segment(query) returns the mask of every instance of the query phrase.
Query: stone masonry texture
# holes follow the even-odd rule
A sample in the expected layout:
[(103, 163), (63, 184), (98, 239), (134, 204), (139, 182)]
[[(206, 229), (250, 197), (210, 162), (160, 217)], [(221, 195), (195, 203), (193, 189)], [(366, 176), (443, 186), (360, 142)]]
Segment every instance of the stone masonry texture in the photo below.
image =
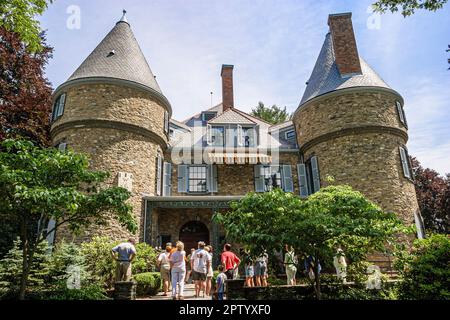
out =
[[(165, 139), (163, 128), (164, 108), (158, 103), (152, 100), (150, 95), (131, 88), (108, 85), (84, 85), (67, 90), (66, 102), (64, 115), (52, 125), (52, 138), (54, 143), (66, 142), (70, 149), (87, 154), (90, 159), (90, 168), (94, 170), (108, 171), (111, 175), (105, 185), (110, 186), (118, 186), (118, 172), (125, 172), (133, 174), (132, 196), (129, 201), (133, 206), (133, 212), (140, 227), (138, 232), (134, 236), (140, 236), (142, 227), (143, 206), (142, 193), (155, 196), (156, 186), (156, 157), (159, 152), (162, 156), (164, 146), (159, 145), (152, 138), (138, 132), (132, 132), (116, 128), (108, 128), (91, 126), (81, 127), (68, 126), (61, 130), (56, 130), (59, 125), (75, 120), (82, 120), (101, 119), (128, 122), (153, 131), (163, 139)], [(75, 237), (63, 228), (57, 235), (57, 239), (68, 238), (78, 241), (88, 240), (97, 235), (105, 235), (115, 239), (123, 239), (129, 237), (130, 233), (115, 220), (111, 218), (107, 226), (93, 226), (84, 231), (83, 235)]]
[[(404, 177), (399, 152), (399, 146), (406, 145), (407, 140), (406, 129), (399, 120), (394, 102), (400, 98), (393, 94), (364, 91), (356, 93), (348, 93), (344, 92), (325, 96), (301, 107), (295, 116), (294, 120), (300, 145), (305, 159), (309, 158), (313, 155), (318, 156), (320, 174), (322, 185), (326, 185), (325, 180), (327, 175), (334, 176), (336, 184), (347, 184), (359, 191), (387, 211), (395, 212), (405, 222), (409, 224), (414, 223), (414, 211), (419, 210), (413, 182)], [(354, 129), (343, 135), (335, 134), (350, 128)], [(366, 127), (372, 127), (371, 131), (365, 131)]]

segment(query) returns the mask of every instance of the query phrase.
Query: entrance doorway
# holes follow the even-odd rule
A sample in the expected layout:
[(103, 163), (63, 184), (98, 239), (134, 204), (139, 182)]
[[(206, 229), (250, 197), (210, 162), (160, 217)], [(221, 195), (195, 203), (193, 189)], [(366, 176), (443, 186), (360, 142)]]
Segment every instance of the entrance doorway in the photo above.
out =
[(190, 254), (191, 247), (197, 249), (197, 244), (199, 241), (203, 241), (207, 244), (209, 244), (209, 231), (205, 224), (197, 221), (192, 221), (187, 223), (181, 227), (180, 232), (179, 239), (184, 243), (187, 254)]

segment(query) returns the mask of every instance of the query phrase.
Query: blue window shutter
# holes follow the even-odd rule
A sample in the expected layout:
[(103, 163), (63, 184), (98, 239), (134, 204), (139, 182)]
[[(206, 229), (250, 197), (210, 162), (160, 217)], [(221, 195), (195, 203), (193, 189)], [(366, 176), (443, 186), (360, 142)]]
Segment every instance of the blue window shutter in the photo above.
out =
[(410, 179), (411, 178), (411, 174), (410, 174), (408, 158), (406, 151), (403, 147), (399, 147), (401, 160), (403, 170), (404, 174), (405, 177)]
[(207, 170), (207, 188), (208, 192), (214, 193), (218, 192), (217, 172), (217, 166), (215, 165), (208, 165)]
[(311, 159), (311, 165), (313, 180), (313, 193), (314, 193), (320, 190), (320, 174), (318, 164), (318, 160), (317, 156), (313, 156)]
[(283, 165), (282, 168), (282, 176), (283, 180), (282, 182), (283, 190), (286, 192), (294, 192), (294, 189), (292, 175), (292, 170), (291, 165)]
[(159, 155), (158, 154), (156, 161), (157, 161), (156, 180), (156, 195), (159, 196), (161, 195), (161, 187), (162, 169), (162, 157)]
[(169, 132), (169, 114), (166, 110), (164, 113), (164, 132), (167, 133)]
[(188, 166), (186, 165), (178, 165), (178, 192), (181, 193), (187, 193), (188, 191)]
[(306, 168), (305, 164), (301, 163), (303, 164), (297, 164), (298, 179), (299, 183), (300, 195), (302, 197), (306, 197), (309, 195), (307, 179)]
[(265, 192), (265, 188), (264, 177), (261, 173), (263, 166), (261, 165), (255, 165), (254, 168), (255, 189), (256, 192)]
[(171, 196), (171, 190), (172, 182), (171, 184), (172, 168), (172, 164), (165, 161), (164, 166), (163, 185), (163, 196)]

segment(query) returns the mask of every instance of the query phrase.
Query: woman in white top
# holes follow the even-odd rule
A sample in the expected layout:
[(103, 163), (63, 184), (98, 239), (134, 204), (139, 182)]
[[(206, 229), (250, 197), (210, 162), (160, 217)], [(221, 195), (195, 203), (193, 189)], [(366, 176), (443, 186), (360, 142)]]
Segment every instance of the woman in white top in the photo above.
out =
[(169, 288), (170, 274), (170, 262), (169, 260), (170, 254), (172, 247), (168, 246), (167, 245), (166, 250), (166, 251), (161, 253), (158, 258), (158, 265), (160, 269), (160, 272), (163, 283), (163, 292), (164, 292), (163, 296), (167, 296), (167, 292)]
[[(212, 262), (209, 266), (208, 273), (207, 271), (206, 290), (206, 296), (210, 296), (211, 294), (212, 283), (212, 279), (214, 275), (213, 271)], [(205, 249), (208, 253), (211, 259), (208, 259), (212, 261), (212, 247), (213, 246), (209, 245), (205, 247)]]
[(172, 282), (172, 299), (175, 300), (177, 299), (177, 284), (179, 285), (178, 296), (179, 301), (184, 299), (183, 292), (184, 294), (184, 280), (186, 272), (185, 256), (186, 256), (184, 249), (184, 245), (182, 242), (178, 241), (176, 244), (177, 251), (171, 254), (170, 259)]

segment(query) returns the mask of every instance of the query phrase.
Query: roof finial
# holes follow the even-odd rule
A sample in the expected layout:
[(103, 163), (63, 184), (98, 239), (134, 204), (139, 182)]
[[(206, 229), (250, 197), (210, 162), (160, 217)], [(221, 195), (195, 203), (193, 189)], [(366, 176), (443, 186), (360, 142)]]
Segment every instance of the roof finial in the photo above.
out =
[(123, 15), (119, 22), (124, 22), (129, 24), (126, 16), (127, 12), (124, 8), (123, 13)]

